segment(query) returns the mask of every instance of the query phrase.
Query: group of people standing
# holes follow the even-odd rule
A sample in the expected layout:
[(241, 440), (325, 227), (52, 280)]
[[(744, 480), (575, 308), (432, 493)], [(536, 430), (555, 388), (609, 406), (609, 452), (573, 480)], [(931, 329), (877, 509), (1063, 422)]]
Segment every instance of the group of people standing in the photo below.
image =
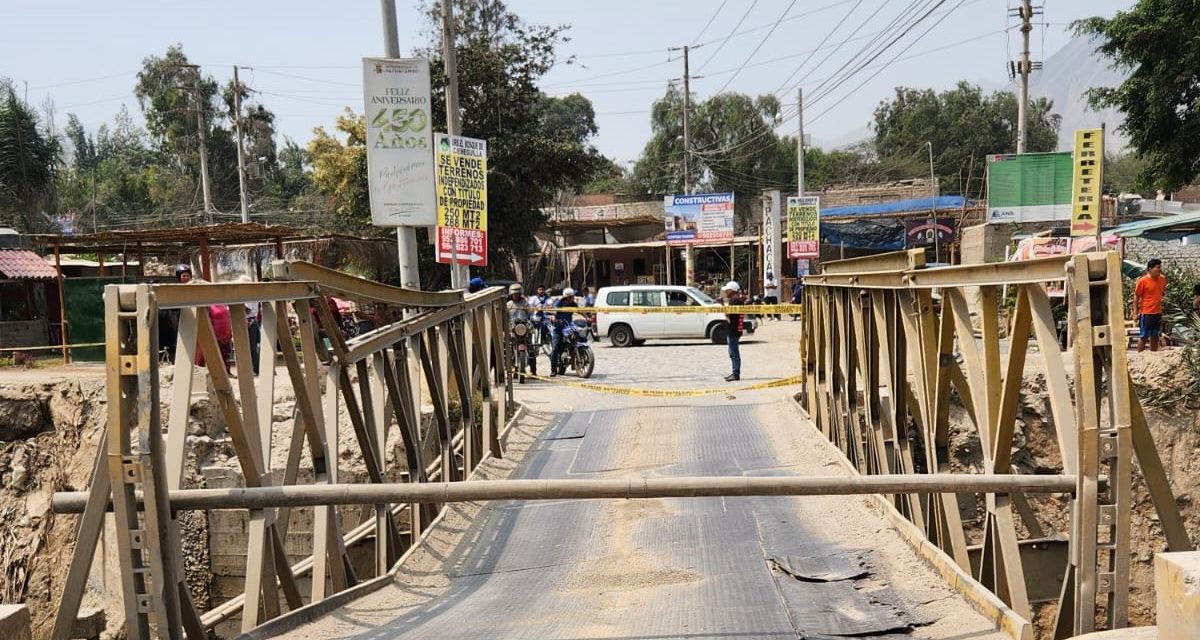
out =
[[(230, 375), (237, 376), (234, 367), (232, 314), (229, 306), (219, 304), (207, 306), (207, 313), (226, 372)], [(173, 363), (176, 359), (180, 311), (176, 309), (159, 311), (159, 343), (169, 361)], [(261, 320), (261, 302), (244, 302), (249, 341), (250, 355), (253, 374), (258, 376), (260, 368)], [(180, 284), (198, 283), (189, 264), (178, 264), (175, 269), (175, 281)], [(195, 365), (205, 367), (206, 361), (202, 350), (198, 346), (195, 350)], [(252, 282), (248, 276), (241, 276), (237, 282)]]

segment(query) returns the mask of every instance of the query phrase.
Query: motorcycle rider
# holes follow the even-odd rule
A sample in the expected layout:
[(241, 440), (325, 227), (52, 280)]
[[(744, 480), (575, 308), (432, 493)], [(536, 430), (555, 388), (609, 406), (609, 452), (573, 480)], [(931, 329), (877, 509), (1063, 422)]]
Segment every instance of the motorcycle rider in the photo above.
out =
[(575, 292), (572, 288), (568, 287), (563, 290), (560, 299), (553, 305), (557, 309), (565, 309), (554, 313), (552, 324), (551, 376), (565, 374), (565, 368), (560, 369), (560, 359), (565, 346), (565, 341), (562, 334), (565, 329), (573, 324), (573, 312), (569, 310), (577, 307)]
[[(525, 322), (529, 328), (533, 329), (531, 320), (534, 307), (529, 300), (524, 297), (522, 285), (515, 283), (510, 285), (508, 291), (510, 295), (506, 305), (509, 315), (509, 324), (510, 328), (518, 322)], [(528, 359), (530, 371), (533, 375), (537, 375), (536, 352), (531, 352)]]

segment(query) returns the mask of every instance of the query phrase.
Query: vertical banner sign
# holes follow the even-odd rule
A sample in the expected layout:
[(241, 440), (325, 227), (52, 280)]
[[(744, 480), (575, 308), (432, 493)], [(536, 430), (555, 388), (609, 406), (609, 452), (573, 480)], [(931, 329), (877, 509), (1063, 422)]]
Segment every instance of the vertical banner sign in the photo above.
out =
[(1089, 236), (1098, 234), (1100, 226), (1102, 188), (1101, 183), (1103, 156), (1103, 129), (1084, 129), (1075, 131), (1074, 164), (1071, 219), (1071, 236)]
[(366, 127), (367, 167), (372, 223), (379, 226), (431, 226), (435, 221), (435, 203), (431, 116), (431, 80), (428, 60), (420, 59), (363, 58), (363, 80)]
[(781, 222), (781, 192), (777, 190), (763, 190), (763, 204), (762, 267), (764, 280), (769, 273), (778, 279), (780, 275), (782, 253)]
[(437, 195), (437, 220), (436, 249), (438, 262), (474, 266), (485, 266), (487, 262), (487, 141), (439, 133), (437, 137), (435, 156)]
[(717, 193), (715, 194), (675, 195), (664, 196), (664, 218), (667, 245), (683, 245), (697, 243), (728, 243), (734, 240), (734, 193)]
[(814, 258), (819, 257), (819, 230), (820, 200), (819, 196), (812, 196), (794, 197), (787, 197), (788, 258)]

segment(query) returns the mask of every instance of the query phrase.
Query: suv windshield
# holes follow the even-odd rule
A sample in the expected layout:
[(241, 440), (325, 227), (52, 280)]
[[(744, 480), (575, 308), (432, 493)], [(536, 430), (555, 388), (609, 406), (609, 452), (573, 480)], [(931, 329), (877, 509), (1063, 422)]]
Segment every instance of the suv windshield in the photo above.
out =
[(690, 287), (686, 290), (704, 305), (714, 305), (718, 303), (706, 294), (698, 289)]

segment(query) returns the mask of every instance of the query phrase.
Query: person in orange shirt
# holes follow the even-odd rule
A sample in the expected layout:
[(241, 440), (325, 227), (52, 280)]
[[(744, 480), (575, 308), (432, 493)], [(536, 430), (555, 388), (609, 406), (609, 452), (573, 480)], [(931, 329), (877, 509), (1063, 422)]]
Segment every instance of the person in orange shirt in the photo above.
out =
[(1167, 282), (1161, 271), (1162, 260), (1152, 258), (1147, 264), (1147, 273), (1136, 281), (1134, 292), (1132, 314), (1138, 320), (1139, 330), (1138, 353), (1143, 352), (1148, 341), (1152, 352), (1158, 350), (1162, 327), (1163, 302)]

